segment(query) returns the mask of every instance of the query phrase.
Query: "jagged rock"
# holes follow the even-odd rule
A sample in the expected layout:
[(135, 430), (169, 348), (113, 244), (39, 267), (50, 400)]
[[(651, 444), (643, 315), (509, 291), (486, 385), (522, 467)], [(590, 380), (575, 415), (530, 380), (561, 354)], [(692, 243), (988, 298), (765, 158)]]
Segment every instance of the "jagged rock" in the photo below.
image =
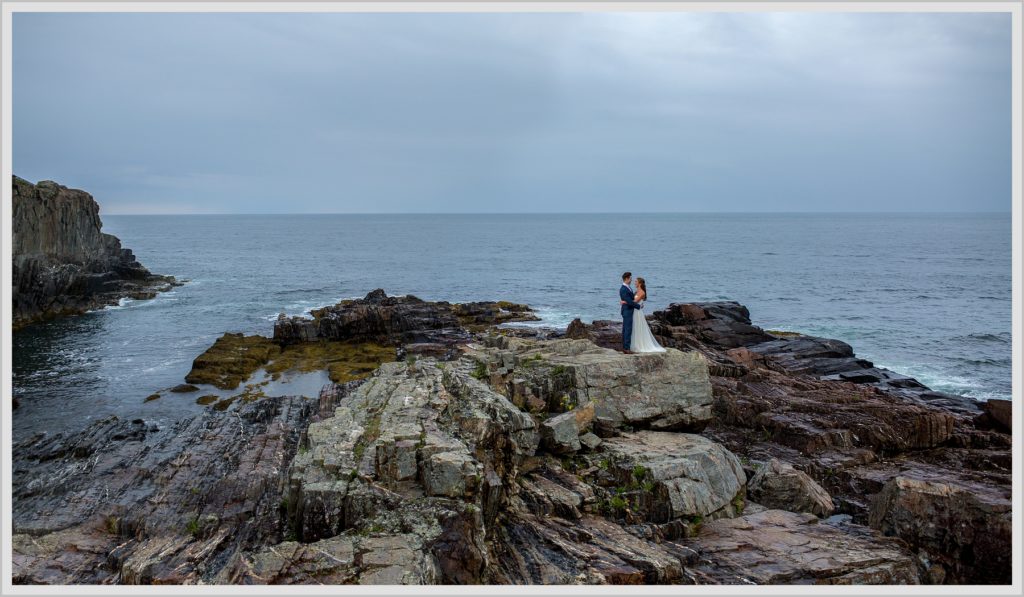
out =
[(869, 524), (887, 535), (896, 535), (908, 542), (913, 549), (924, 551), (931, 563), (941, 565), (944, 579), (957, 583), (1007, 584), (1011, 582), (1011, 555), (1012, 526), (1010, 492), (996, 491), (976, 483), (966, 486), (953, 483), (898, 476), (889, 480), (872, 501)]
[(558, 516), (570, 519), (579, 519), (587, 509), (588, 505), (594, 504), (596, 500), (595, 490), (578, 477), (552, 464), (548, 464), (521, 476), (518, 480), (519, 491), (518, 495), (529, 512), (541, 516)]
[(179, 284), (173, 276), (154, 275), (138, 262), (130, 249), (122, 248), (118, 238), (101, 232), (99, 207), (90, 194), (49, 181), (41, 181), (35, 185), (14, 175), (12, 205), (12, 317), (15, 330), (33, 322), (81, 313), (117, 303), (122, 298), (146, 299)]
[(589, 432), (579, 436), (579, 440), (583, 447), (592, 451), (597, 449), (601, 445), (602, 441), (598, 436), (593, 433)]
[[(211, 411), (161, 429), (144, 421), (102, 420), (78, 434), (38, 435), (14, 446), (14, 570), (17, 583), (734, 583), (913, 583), (921, 572), (928, 582), (1005, 582), (1009, 579), (1011, 440), (952, 398), (887, 381), (831, 380), (787, 370), (779, 358), (752, 350), (755, 344), (797, 337), (752, 330), (746, 309), (735, 303), (683, 304), (649, 318), (652, 329), (670, 350), (663, 355), (626, 355), (598, 347), (619, 332), (612, 321), (574, 326), (590, 339), (554, 339), (559, 332), (469, 331), (491, 321), (499, 323), (517, 310), (483, 303), (460, 309), (376, 292), (331, 311), (358, 333), (385, 334), (388, 345), (408, 361), (385, 363), (367, 379), (327, 385), (316, 400), (269, 398), (226, 412)], [(754, 461), (784, 460), (828, 490), (840, 515), (817, 522), (813, 515), (770, 510), (746, 497), (745, 481)], [(322, 347), (349, 345), (321, 341), (319, 324), (284, 319), (281, 353), (262, 366), (275, 371)], [(771, 503), (773, 482), (764, 472), (756, 499)], [(805, 339), (790, 346), (824, 351), (828, 345)], [(774, 477), (801, 477), (780, 466)], [(452, 320), (455, 333), (431, 326)], [(661, 430), (703, 430), (703, 436)], [(888, 374), (862, 368), (864, 378)], [(862, 525), (869, 522), (896, 539)], [(580, 450), (555, 455), (566, 445)]]
[[(454, 364), (442, 370), (434, 360), (426, 359), (411, 367), (403, 363), (387, 363), (358, 388), (338, 401), (334, 416), (310, 424), (306, 434), (308, 449), (299, 452), (290, 469), (289, 516), (300, 540), (316, 541), (370, 525), (412, 527), (427, 551), (432, 550), (442, 541), (451, 544), (479, 546), (473, 550), (483, 555), (483, 537), (487, 530), (482, 513), (497, 513), (523, 459), (536, 451), (539, 439), (534, 420)], [(443, 578), (454, 575), (466, 582), (479, 582), (480, 569), (472, 573), (440, 562)], [(403, 525), (388, 521), (398, 512), (405, 516)], [(418, 507), (420, 519), (411, 517)]]
[(541, 444), (552, 453), (559, 454), (578, 451), (581, 447), (580, 434), (585, 432), (590, 427), (595, 415), (595, 403), (590, 402), (569, 412), (552, 417), (544, 421), (540, 427)]
[(853, 525), (848, 528), (822, 523), (812, 514), (800, 514), (779, 510), (766, 511), (730, 519), (721, 519), (704, 524), (700, 532), (688, 545), (699, 553), (699, 564), (693, 567), (692, 573), (699, 584), (885, 584), (920, 584), (916, 562), (897, 542)]
[(760, 370), (757, 379), (715, 377), (715, 411), (724, 423), (755, 429), (774, 441), (808, 454), (840, 449), (866, 448), (882, 453), (935, 447), (949, 440), (953, 434), (955, 417), (950, 413), (931, 407), (920, 406), (876, 390), (847, 382), (821, 381), (810, 378), (802, 379), (774, 371)]
[(502, 301), (457, 304), (424, 301), (414, 296), (389, 296), (381, 289), (376, 289), (361, 299), (346, 300), (334, 305), (311, 311), (312, 319), (300, 317), (279, 317), (275, 324), (273, 339), (282, 344), (319, 340), (446, 345), (470, 341), (469, 330), (512, 321), (530, 321), (538, 319), (527, 306)]
[(984, 418), (986, 416), (986, 424), (1006, 433), (1012, 433), (1012, 402), (1008, 400), (994, 399), (990, 399), (983, 403)]
[(221, 566), (244, 550), (280, 542), (283, 535), (278, 512), (285, 470), (297, 447), (299, 433), (310, 413), (312, 403), (297, 397), (271, 398), (246, 405), (231, 414), (209, 410), (161, 429), (140, 420), (105, 419), (76, 434), (34, 437), (15, 447), (13, 518), (15, 583), (180, 583), (215, 582)]
[(599, 347), (589, 341), (564, 339), (545, 342), (499, 337), (491, 340), (488, 346), (470, 353), (479, 360), (490, 382), (521, 408), (533, 409), (531, 400), (538, 402), (541, 411), (560, 412), (591, 401), (595, 402), (595, 425), (606, 430), (626, 425), (663, 430), (700, 430), (711, 418), (711, 391), (706, 362), (700, 354), (682, 352), (672, 349), (662, 353), (627, 355)]
[[(773, 340), (772, 336), (756, 326), (752, 325), (747, 308), (735, 302), (729, 301), (701, 303), (673, 303), (663, 310), (654, 312), (651, 318), (659, 325), (652, 325), (652, 331), (661, 332), (663, 325), (669, 328), (683, 328), (677, 331), (689, 330), (699, 340), (729, 348)], [(662, 334), (670, 336), (675, 334)]]
[(824, 489), (805, 473), (796, 469), (792, 465), (773, 458), (761, 467), (749, 482), (748, 495), (751, 499), (770, 508), (775, 508), (798, 512), (808, 512), (821, 517), (828, 516), (834, 511), (834, 505), (830, 496)]
[(610, 470), (618, 486), (640, 490), (633, 508), (647, 520), (654, 523), (666, 523), (679, 518), (730, 516), (736, 514), (737, 497), (742, 500), (746, 476), (737, 457), (720, 445), (698, 435), (679, 433), (641, 431), (603, 440), (601, 452), (610, 460)]
[(245, 556), (246, 564), (230, 580), (235, 584), (434, 584), (439, 581), (441, 574), (436, 561), (423, 551), (421, 540), (412, 534), (378, 537), (341, 536), (306, 544), (291, 541), (267, 548), (257, 553)]
[(586, 324), (583, 323), (580, 318), (575, 318), (567, 327), (565, 334), (565, 337), (571, 339), (590, 339)]
[(571, 520), (527, 514), (518, 514), (508, 520), (495, 532), (493, 552), (494, 572), (491, 581), (502, 584), (643, 584), (688, 582), (685, 569), (687, 559), (697, 555), (686, 547), (672, 543), (659, 544), (635, 537), (619, 525), (593, 515)]

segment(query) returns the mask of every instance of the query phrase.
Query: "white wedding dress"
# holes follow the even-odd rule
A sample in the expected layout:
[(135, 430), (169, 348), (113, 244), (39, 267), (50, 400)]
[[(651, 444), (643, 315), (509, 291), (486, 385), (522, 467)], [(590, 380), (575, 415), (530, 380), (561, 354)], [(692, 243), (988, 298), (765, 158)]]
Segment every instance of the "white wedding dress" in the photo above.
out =
[(633, 327), (630, 345), (630, 350), (635, 353), (658, 353), (667, 351), (656, 340), (651, 331), (642, 309), (635, 309), (633, 313)]

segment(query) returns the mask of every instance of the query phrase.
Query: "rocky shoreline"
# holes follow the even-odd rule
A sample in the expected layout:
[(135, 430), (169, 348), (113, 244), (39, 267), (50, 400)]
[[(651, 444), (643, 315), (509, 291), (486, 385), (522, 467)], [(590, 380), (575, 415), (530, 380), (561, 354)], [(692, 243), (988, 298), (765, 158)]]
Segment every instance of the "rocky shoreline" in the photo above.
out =
[(13, 231), (12, 296), (13, 329), (17, 330), (32, 323), (82, 313), (118, 303), (123, 298), (143, 300), (181, 284), (172, 276), (155, 275), (138, 262), (130, 249), (122, 247), (119, 239), (102, 231), (98, 205), (89, 193), (44, 180), (34, 184), (15, 175), (13, 181), (12, 226)]
[(648, 317), (665, 354), (625, 355), (610, 348), (620, 344), (615, 322), (573, 323), (565, 331), (500, 325), (535, 319), (528, 306), (499, 302), (453, 304), (377, 292), (318, 311), (311, 318), (279, 317), (272, 337), (223, 338), (193, 364), (196, 383), (239, 383), (259, 368), (310, 365), (333, 372), (318, 398), (254, 395), (161, 428), (142, 420), (105, 419), (77, 433), (39, 435), (13, 446), (15, 583), (296, 583), (895, 584), (1003, 584), (1011, 582), (1011, 440), (1008, 402), (979, 403), (932, 391), (916, 380), (873, 366), (842, 342), (796, 334), (774, 335), (752, 324), (746, 307), (732, 302), (674, 304)]

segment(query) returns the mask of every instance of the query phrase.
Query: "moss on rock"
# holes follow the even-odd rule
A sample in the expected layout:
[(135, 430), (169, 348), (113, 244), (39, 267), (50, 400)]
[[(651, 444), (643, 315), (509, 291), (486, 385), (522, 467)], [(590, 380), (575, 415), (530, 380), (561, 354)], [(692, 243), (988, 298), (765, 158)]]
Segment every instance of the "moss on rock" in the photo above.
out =
[(331, 381), (338, 383), (344, 383), (367, 376), (383, 363), (396, 361), (396, 348), (374, 343), (354, 343), (320, 340), (322, 341), (288, 345), (266, 367), (266, 371), (275, 379), (287, 370), (296, 370), (306, 372), (326, 370)]
[(185, 382), (210, 384), (222, 389), (233, 390), (259, 368), (281, 352), (280, 347), (268, 338), (258, 335), (246, 336), (240, 333), (225, 333), (208, 349), (194, 360), (192, 369), (185, 378)]

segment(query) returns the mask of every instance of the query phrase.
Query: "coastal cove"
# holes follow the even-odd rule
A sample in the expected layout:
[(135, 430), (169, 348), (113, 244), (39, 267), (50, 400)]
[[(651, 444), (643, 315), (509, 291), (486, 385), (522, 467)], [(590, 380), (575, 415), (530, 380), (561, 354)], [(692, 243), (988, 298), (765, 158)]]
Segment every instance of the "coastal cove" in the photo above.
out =
[(917, 379), (933, 389), (985, 399), (1010, 397), (1010, 219), (1008, 214), (653, 214), (645, 215), (393, 215), (103, 216), (104, 231), (116, 235), (150, 270), (190, 281), (147, 301), (123, 300), (118, 307), (27, 327), (14, 335), (14, 387), (21, 404), (15, 412), (15, 439), (40, 431), (76, 430), (90, 420), (113, 414), (163, 422), (203, 410), (190, 399), (144, 401), (147, 396), (182, 382), (194, 359), (225, 332), (269, 335), (279, 312), (295, 315), (382, 287), (393, 293), (456, 302), (500, 299), (531, 305), (542, 321), (520, 323), (564, 329), (571, 320), (615, 319), (618, 273), (627, 268), (647, 278), (651, 293), (649, 312), (666, 307), (669, 302), (735, 300), (749, 307), (755, 325), (842, 340), (852, 345), (859, 357)]

